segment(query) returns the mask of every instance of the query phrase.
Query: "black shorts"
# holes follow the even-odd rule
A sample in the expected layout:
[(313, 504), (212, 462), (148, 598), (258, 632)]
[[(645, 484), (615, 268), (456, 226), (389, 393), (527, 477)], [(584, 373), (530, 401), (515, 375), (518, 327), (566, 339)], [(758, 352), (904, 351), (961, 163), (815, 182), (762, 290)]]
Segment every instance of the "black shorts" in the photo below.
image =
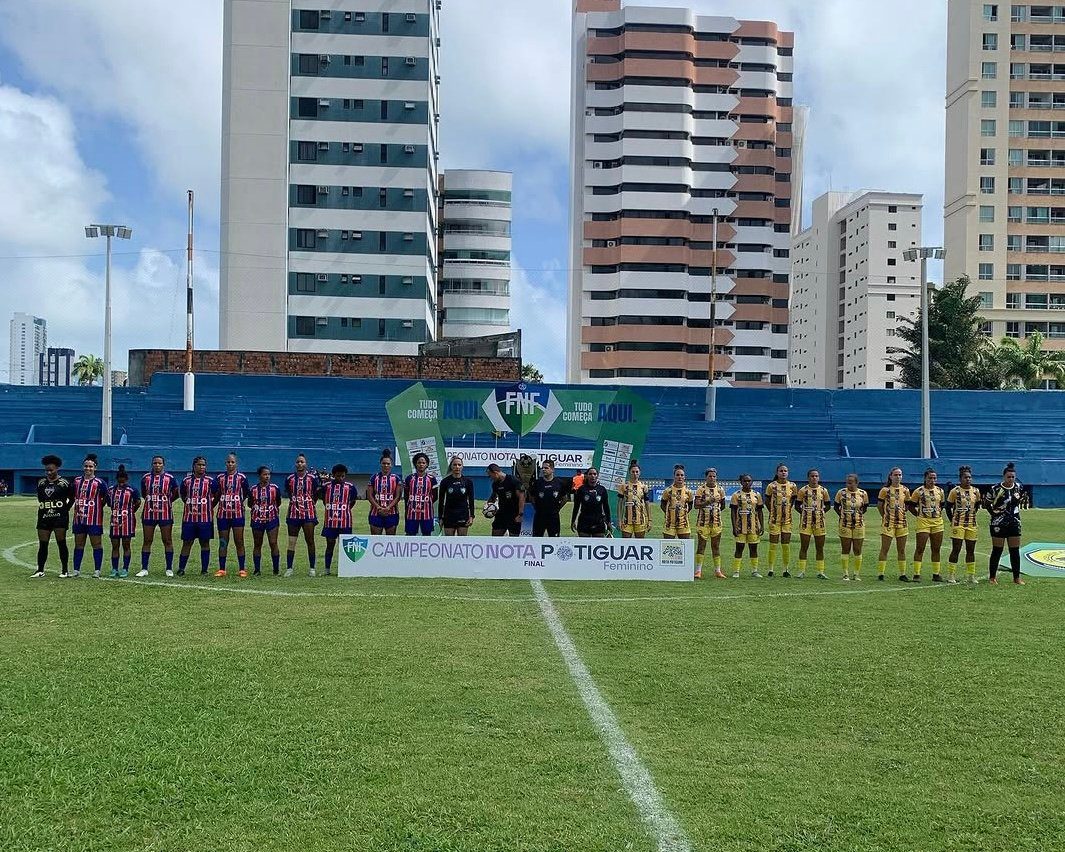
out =
[(533, 536), (538, 537), (559, 537), (561, 530), (560, 516), (556, 515), (543, 517), (536, 515), (533, 520)]
[(1007, 518), (1001, 524), (992, 523), (990, 530), (992, 538), (1012, 538), (1021, 536), (1021, 523), (1019, 519), (1013, 518)]
[(442, 525), (444, 528), (451, 529), (466, 527), (469, 519), (468, 514), (445, 514), (442, 518)]
[(45, 531), (66, 530), (69, 528), (69, 516), (49, 517), (39, 517), (37, 521), (36, 529)]
[(493, 533), (497, 533), (500, 531), (505, 531), (511, 536), (520, 536), (521, 532), (522, 522), (513, 520), (514, 515), (503, 515), (500, 513), (494, 517), (492, 524)]
[(577, 530), (579, 534), (587, 536), (593, 536), (600, 537), (605, 536), (607, 532), (607, 528), (605, 523), (599, 523), (586, 525), (582, 524), (578, 526)]

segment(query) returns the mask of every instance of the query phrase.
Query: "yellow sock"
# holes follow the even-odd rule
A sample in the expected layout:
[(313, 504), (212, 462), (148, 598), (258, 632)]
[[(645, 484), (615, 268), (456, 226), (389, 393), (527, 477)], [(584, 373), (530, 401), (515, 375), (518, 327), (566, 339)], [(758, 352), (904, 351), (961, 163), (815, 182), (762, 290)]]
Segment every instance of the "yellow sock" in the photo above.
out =
[(941, 571), (941, 563), (937, 561), (933, 561), (932, 564), (933, 575), (936, 576), (940, 575)]
[(740, 572), (742, 565), (742, 557), (734, 557), (733, 564), (733, 572)]
[(768, 548), (768, 566), (771, 571), (776, 563), (776, 558), (778, 546), (777, 544), (771, 541)]
[(804, 573), (806, 569), (807, 563), (807, 559), (801, 557), (798, 562), (798, 573)]
[(948, 562), (948, 573), (950, 577), (954, 577), (956, 575), (956, 571), (957, 567), (956, 563)]
[(883, 560), (878, 561), (878, 575), (882, 576), (886, 573), (886, 569), (887, 563)]
[(790, 542), (781, 544), (783, 563), (784, 569), (787, 570), (791, 562), (791, 544)]
[[(915, 560), (913, 564), (913, 577), (920, 577), (922, 569), (922, 561)], [(905, 574), (905, 571), (901, 572)]]
[(848, 576), (849, 574), (850, 557), (849, 554), (843, 554), (841, 557), (842, 568), (844, 576)]
[(855, 577), (859, 576), (861, 570), (863, 558), (861, 554), (852, 557), (852, 561), (853, 573)]
[(969, 575), (975, 575), (976, 571), (976, 562), (966, 562), (966, 573)]
[(700, 570), (705, 567), (708, 560), (709, 556), (708, 552), (704, 552), (701, 556), (699, 560), (699, 568)]
[(822, 558), (821, 560), (816, 560), (816, 565), (818, 574), (825, 574), (825, 562)]
[(750, 562), (751, 560), (751, 567), (752, 571), (759, 571), (761, 566), (761, 556), (752, 556)]

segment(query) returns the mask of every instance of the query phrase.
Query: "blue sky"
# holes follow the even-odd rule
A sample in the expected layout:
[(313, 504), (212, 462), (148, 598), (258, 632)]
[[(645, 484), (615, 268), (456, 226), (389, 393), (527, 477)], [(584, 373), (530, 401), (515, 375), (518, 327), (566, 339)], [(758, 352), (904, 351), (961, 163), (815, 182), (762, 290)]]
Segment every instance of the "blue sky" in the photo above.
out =
[[(132, 224), (135, 239), (115, 246), (115, 363), (120, 368), (130, 347), (184, 346), (185, 189), (197, 191), (196, 275), (198, 347), (217, 344), (217, 307), (221, 14), (220, 0), (107, 0), (36, 0), (0, 3), (0, 235), (0, 381), (6, 379), (7, 318), (16, 310), (47, 317), (50, 343), (96, 353), (102, 352), (102, 243), (86, 241), (81, 227), (92, 220)], [(497, 168), (514, 172), (514, 321), (525, 332), (525, 359), (541, 365), (549, 379), (562, 380), (568, 245), (569, 0), (447, 0), (442, 17), (442, 163), (445, 168)], [(692, 0), (699, 13), (773, 19), (796, 32), (796, 102), (812, 106), (806, 173), (807, 200), (828, 189), (882, 189), (925, 193), (925, 242), (941, 240), (945, 5), (919, 0)]]

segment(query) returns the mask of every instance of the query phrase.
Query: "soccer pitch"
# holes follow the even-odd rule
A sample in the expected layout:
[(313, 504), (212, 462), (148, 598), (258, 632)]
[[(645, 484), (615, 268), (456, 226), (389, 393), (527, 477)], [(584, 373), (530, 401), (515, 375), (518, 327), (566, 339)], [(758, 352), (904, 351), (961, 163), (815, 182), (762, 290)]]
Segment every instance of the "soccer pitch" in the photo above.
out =
[[(528, 583), (308, 578), (302, 547), (295, 579), (164, 579), (158, 541), (149, 581), (58, 580), (53, 546), (46, 580), (29, 580), (34, 553), (35, 502), (7, 497), (0, 509), (0, 850), (20, 850), (553, 850), (901, 850), (1065, 850), (1065, 686), (1059, 661), (1065, 642), (1065, 582), (1031, 578), (1023, 589), (1009, 583), (1008, 558), (999, 588), (986, 586), (987, 528), (979, 541), (979, 587), (932, 586), (927, 554), (922, 586), (875, 582), (876, 529), (867, 536), (863, 584), (842, 583), (834, 534), (827, 545), (829, 581), (772, 578), (669, 584), (626, 582), (544, 583), (565, 632), (681, 833), (666, 839), (633, 802)], [(1025, 541), (1061, 539), (1065, 511), (1024, 513)], [(731, 538), (721, 546), (729, 569)]]

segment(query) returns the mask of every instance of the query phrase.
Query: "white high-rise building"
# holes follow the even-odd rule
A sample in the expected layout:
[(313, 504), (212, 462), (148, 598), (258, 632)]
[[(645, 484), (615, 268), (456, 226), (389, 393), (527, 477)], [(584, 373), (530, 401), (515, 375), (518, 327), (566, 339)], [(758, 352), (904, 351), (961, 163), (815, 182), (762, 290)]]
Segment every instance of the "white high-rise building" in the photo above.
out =
[(24, 385), (40, 385), (40, 356), (47, 350), (47, 325), (45, 320), (31, 315), (15, 312), (10, 323), (9, 374), (8, 380), (11, 384)]
[(792, 386), (823, 388), (901, 388), (901, 376), (889, 350), (903, 345), (896, 335), (900, 318), (917, 316), (920, 303), (920, 261), (905, 261), (902, 252), (921, 245), (922, 196), (918, 194), (875, 192), (829, 192), (813, 201), (811, 225), (794, 237), (792, 248), (790, 343), (790, 374)]
[(967, 274), (971, 281), (970, 294), (981, 297), (985, 335), (1021, 339), (1039, 332), (1044, 338), (1043, 349), (1065, 351), (1065, 41), (1065, 4), (987, 3), (976, 0), (948, 0), (945, 203), (945, 277), (950, 281)]
[(439, 77), (439, 0), (377, 0), (359, 5), (328, 0), (224, 0), (220, 343), (222, 349), (316, 352), (417, 354), (419, 345), (436, 337)]
[(508, 172), (448, 169), (444, 172), (441, 211), (442, 239), (439, 301), (442, 313), (442, 336), (447, 338), (495, 335), (510, 330), (510, 309), (512, 190), (512, 175)]
[(784, 385), (787, 380), (789, 254), (795, 204), (801, 179), (801, 117), (793, 107), (793, 35), (770, 22), (701, 15), (689, 9), (621, 5), (621, 0), (576, 0), (573, 30), (571, 98), (571, 263), (567, 367), (570, 382), (708, 383), (713, 217), (719, 215), (714, 379), (720, 383), (738, 386)]

